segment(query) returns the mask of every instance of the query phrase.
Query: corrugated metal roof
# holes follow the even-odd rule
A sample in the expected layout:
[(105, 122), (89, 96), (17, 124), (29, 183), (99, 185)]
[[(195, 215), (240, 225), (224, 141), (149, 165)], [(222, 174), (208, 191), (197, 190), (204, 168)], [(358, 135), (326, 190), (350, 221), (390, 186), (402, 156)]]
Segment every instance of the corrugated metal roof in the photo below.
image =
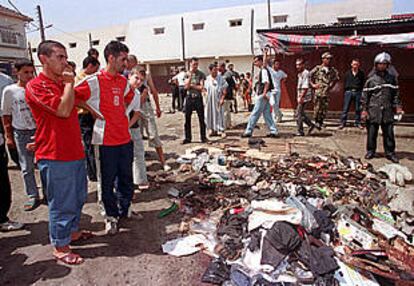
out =
[(272, 31), (276, 32), (299, 31), (314, 31), (338, 29), (339, 30), (345, 30), (353, 28), (370, 27), (381, 25), (385, 25), (387, 26), (411, 24), (414, 25), (414, 17), (409, 17), (405, 18), (395, 18), (383, 19), (369, 20), (357, 21), (350, 23), (343, 23), (323, 24), (307, 25), (287, 26), (280, 28), (264, 29), (260, 29), (256, 32), (265, 32)]
[(33, 19), (27, 16), (17, 12), (13, 10), (8, 8), (1, 5), (0, 6), (0, 14), (8, 16), (13, 17), (29, 22), (33, 21)]

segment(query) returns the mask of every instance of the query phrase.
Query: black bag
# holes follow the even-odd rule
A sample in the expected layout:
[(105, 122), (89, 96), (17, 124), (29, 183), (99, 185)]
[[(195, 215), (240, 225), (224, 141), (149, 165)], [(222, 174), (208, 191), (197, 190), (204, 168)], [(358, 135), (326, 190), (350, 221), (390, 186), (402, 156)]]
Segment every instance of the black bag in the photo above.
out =
[(258, 81), (256, 84), (256, 91), (257, 95), (262, 95), (264, 91), (264, 87), (265, 85), (266, 84), (262, 83), (262, 71), (263, 69), (266, 70), (269, 80), (269, 87), (268, 91), (270, 91), (274, 89), (274, 85), (271, 74), (267, 67), (264, 67), (260, 70), (259, 75)]

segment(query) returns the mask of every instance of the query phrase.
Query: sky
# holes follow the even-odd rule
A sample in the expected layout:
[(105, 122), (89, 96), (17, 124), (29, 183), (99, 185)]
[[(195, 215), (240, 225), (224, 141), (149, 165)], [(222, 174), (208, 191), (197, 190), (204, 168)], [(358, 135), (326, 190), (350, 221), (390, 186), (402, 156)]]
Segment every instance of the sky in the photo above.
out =
[[(64, 32), (71, 32), (128, 23), (130, 20), (139, 18), (187, 12), (191, 11), (252, 4), (261, 3), (266, 3), (266, 0), (10, 0), (21, 12), (35, 19), (36, 19), (36, 5), (41, 5), (45, 26), (53, 23), (52, 27), (46, 30), (46, 34), (54, 34)], [(394, 13), (414, 13), (414, 0), (394, 0)], [(339, 1), (342, 0), (308, 0), (309, 3), (315, 3)], [(7, 0), (0, 0), (0, 4), (9, 8), (11, 7)], [(28, 30), (34, 30), (35, 27), (31, 25)], [(31, 33), (39, 33), (34, 31)]]

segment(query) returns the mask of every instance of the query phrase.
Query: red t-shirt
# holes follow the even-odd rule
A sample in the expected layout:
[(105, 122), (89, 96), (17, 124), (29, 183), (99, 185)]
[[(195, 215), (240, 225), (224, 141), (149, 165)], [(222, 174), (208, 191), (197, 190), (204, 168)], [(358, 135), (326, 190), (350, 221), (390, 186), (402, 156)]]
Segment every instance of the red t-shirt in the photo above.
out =
[[(97, 144), (109, 146), (113, 146), (125, 144), (131, 141), (128, 123), (128, 119), (126, 112), (125, 103), (134, 97), (134, 92), (130, 89), (126, 78), (119, 74), (114, 76), (104, 70), (96, 74), (87, 78), (75, 87), (75, 96), (84, 99), (95, 111), (100, 113), (104, 119), (104, 123), (100, 125), (103, 128), (94, 128), (94, 137), (99, 131), (100, 142), (94, 142)], [(99, 121), (94, 124), (99, 124)]]
[(83, 159), (85, 156), (81, 140), (81, 132), (75, 107), (68, 118), (61, 118), (56, 115), (57, 109), (61, 101), (64, 89), (64, 82), (57, 82), (47, 77), (41, 72), (39, 76), (30, 81), (26, 87), (26, 100), (31, 110), (37, 126), (35, 137), (36, 148), (35, 155), (37, 160), (45, 159), (49, 160), (72, 161)]

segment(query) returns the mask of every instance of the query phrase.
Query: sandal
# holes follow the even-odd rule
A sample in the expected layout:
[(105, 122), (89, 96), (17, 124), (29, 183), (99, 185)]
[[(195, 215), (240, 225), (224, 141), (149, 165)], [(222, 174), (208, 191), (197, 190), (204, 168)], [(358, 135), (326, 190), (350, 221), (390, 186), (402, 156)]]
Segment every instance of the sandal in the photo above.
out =
[(81, 231), (76, 233), (76, 234), (80, 234), (75, 238), (73, 238), (73, 232), (72, 235), (71, 243), (79, 241), (87, 240), (92, 238), (96, 235), (91, 232), (87, 231)]
[(53, 255), (56, 260), (68, 265), (79, 265), (83, 263), (84, 261), (84, 259), (79, 255), (72, 252), (63, 252), (65, 253), (59, 252), (61, 253), (54, 253)]
[(148, 190), (150, 186), (149, 185), (148, 183), (144, 184), (146, 183), (138, 185), (138, 189), (141, 191)]
[(37, 198), (30, 198), (24, 205), (24, 210), (27, 211), (32, 211), (36, 209), (36, 208), (40, 206), (40, 200)]

